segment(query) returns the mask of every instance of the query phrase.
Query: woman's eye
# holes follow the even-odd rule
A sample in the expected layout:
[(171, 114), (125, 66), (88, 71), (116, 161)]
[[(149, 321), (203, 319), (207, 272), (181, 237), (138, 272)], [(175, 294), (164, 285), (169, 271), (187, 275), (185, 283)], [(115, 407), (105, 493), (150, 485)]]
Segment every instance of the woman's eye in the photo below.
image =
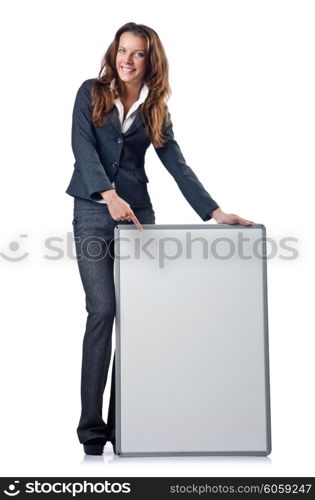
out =
[[(144, 53), (142, 52), (136, 52), (136, 55), (140, 57), (144, 57)], [(120, 53), (124, 53), (125, 51), (125, 49), (121, 48), (119, 48), (118, 51)]]

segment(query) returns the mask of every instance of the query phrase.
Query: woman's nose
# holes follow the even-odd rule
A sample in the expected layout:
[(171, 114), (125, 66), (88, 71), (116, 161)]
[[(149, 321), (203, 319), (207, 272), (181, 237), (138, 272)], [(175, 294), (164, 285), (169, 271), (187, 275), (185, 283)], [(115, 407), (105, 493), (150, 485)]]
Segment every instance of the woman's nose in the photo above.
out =
[(131, 55), (126, 55), (124, 59), (124, 63), (126, 64), (130, 64), (131, 66), (132, 62), (132, 58)]

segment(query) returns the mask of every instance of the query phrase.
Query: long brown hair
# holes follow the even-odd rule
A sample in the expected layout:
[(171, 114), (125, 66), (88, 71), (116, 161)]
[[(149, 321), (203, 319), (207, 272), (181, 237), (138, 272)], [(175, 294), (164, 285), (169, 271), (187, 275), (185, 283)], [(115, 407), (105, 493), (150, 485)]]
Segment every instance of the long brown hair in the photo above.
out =
[(120, 37), (124, 32), (130, 32), (145, 39), (147, 43), (146, 56), (146, 62), (147, 66), (144, 81), (149, 89), (149, 93), (146, 99), (139, 108), (143, 118), (148, 136), (155, 147), (162, 147), (165, 143), (165, 137), (163, 131), (163, 127), (169, 116), (168, 108), (166, 103), (171, 93), (168, 79), (169, 69), (167, 58), (162, 44), (157, 34), (153, 29), (141, 24), (129, 22), (118, 29), (102, 60), (100, 72), (93, 85), (92, 92), (92, 120), (95, 126), (103, 126), (109, 113), (113, 108), (114, 104), (114, 100), (118, 95), (118, 74), (116, 68), (116, 56), (118, 49)]

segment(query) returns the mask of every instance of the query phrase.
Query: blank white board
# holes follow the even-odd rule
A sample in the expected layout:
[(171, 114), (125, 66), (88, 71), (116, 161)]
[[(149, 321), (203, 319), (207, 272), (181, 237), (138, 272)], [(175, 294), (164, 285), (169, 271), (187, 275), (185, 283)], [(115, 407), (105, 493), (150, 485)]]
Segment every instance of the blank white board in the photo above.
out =
[(119, 456), (180, 455), (268, 455), (271, 450), (267, 293), (266, 227), (260, 224), (249, 226), (219, 224), (175, 225), (144, 224), (142, 233), (133, 225), (118, 224), (115, 229), (115, 255), (114, 270), (116, 305), (116, 452)]

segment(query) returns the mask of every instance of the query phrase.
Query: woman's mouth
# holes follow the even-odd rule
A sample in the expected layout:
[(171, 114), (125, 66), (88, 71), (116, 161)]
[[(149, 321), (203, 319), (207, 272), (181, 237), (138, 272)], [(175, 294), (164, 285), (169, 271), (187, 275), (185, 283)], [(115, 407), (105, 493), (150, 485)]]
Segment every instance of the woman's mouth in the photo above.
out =
[(120, 67), (123, 72), (124, 73), (128, 74), (135, 71), (134, 69), (125, 67), (123, 66)]

